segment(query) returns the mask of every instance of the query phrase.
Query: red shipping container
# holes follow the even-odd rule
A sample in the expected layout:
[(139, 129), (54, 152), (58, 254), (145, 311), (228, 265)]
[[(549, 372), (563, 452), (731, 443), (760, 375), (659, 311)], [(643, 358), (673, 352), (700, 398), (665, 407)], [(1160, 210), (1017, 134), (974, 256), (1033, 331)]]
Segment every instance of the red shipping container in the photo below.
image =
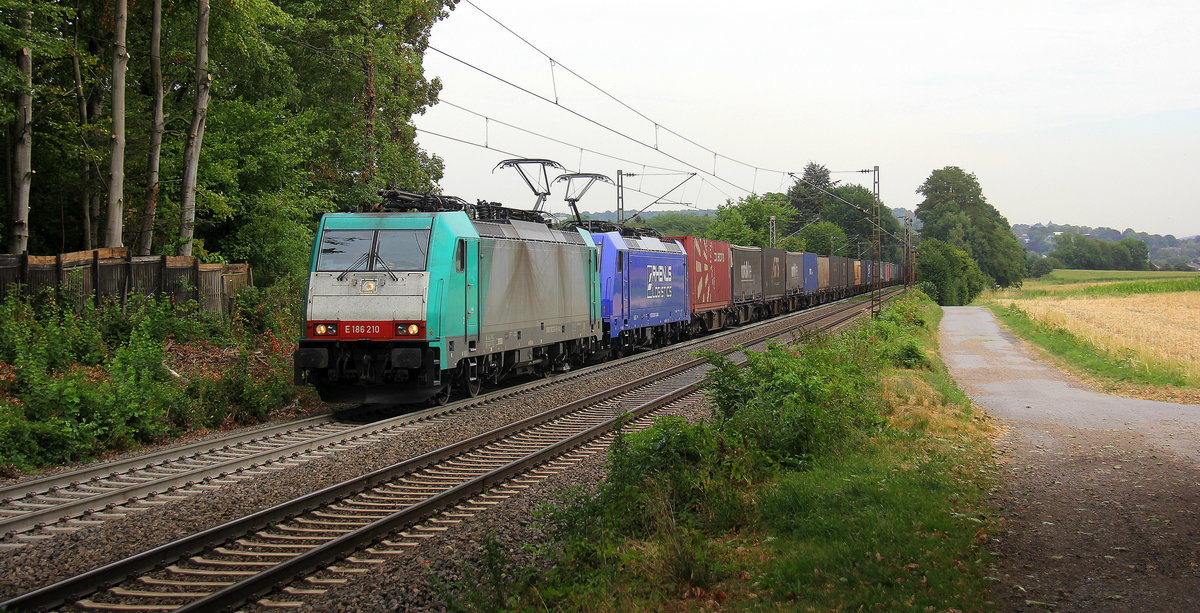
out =
[(689, 260), (689, 277), (691, 308), (693, 312), (701, 312), (728, 307), (731, 303), (731, 265), (730, 244), (722, 241), (686, 236), (681, 237), (666, 237), (683, 245)]

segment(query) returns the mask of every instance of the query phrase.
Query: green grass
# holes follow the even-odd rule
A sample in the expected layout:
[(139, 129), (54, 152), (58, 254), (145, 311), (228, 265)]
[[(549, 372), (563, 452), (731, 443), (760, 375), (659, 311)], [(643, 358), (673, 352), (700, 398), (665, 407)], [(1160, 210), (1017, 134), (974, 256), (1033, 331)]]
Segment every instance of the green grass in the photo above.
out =
[[(992, 520), (978, 505), (984, 493), (978, 479), (958, 479), (964, 456), (950, 448), (938, 450), (919, 444), (914, 448), (897, 441), (884, 441), (853, 455), (829, 459), (812, 470), (789, 474), (762, 497), (761, 508), (776, 558), (762, 581), (780, 600), (800, 609), (916, 611), (954, 609), (976, 611), (988, 609), (989, 587), (986, 576), (990, 558), (980, 545)], [(916, 448), (926, 452), (914, 456)]]
[(1066, 330), (1038, 322), (1030, 318), (1023, 310), (993, 303), (986, 304), (1004, 324), (1018, 336), (1035, 344), (1090, 376), (1111, 381), (1158, 386), (1193, 387), (1192, 383), (1186, 374), (1162, 365), (1150, 368), (1139, 360), (1123, 358), (1111, 355)]

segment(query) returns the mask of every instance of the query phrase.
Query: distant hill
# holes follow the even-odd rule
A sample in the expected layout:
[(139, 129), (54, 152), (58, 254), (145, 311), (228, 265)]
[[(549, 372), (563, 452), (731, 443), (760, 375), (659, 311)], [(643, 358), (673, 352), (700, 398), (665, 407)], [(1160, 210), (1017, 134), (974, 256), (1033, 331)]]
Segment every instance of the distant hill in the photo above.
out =
[(1013, 224), (1012, 231), (1021, 243), (1030, 251), (1044, 255), (1054, 250), (1054, 236), (1066, 232), (1078, 234), (1108, 242), (1115, 242), (1125, 238), (1132, 238), (1144, 241), (1149, 249), (1151, 261), (1158, 265), (1171, 266), (1182, 263), (1200, 263), (1200, 237), (1177, 238), (1172, 235), (1163, 235), (1143, 233), (1128, 229), (1121, 231), (1105, 227), (1094, 228), (1086, 226), (1050, 223), (1043, 224)]
[[(715, 217), (717, 210), (686, 209), (681, 210), (648, 210), (640, 214), (641, 217), (647, 219), (666, 214), (679, 214), (700, 216), (707, 217)], [(598, 212), (582, 211), (580, 215), (586, 219), (604, 220), (612, 222), (616, 222), (616, 210)], [(627, 217), (637, 213), (636, 209), (632, 210), (626, 210), (625, 214)]]

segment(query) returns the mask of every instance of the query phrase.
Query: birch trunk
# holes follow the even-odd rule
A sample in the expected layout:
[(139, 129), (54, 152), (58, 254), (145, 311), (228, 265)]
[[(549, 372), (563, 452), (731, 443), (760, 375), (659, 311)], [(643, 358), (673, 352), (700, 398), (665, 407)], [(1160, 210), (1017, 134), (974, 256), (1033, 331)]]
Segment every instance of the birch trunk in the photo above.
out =
[(147, 172), (148, 194), (143, 212), (138, 242), (137, 255), (149, 255), (152, 247), (156, 210), (160, 187), (159, 176), (160, 159), (164, 128), (164, 94), (161, 69), (160, 47), (161, 33), (161, 0), (154, 0), (152, 6), (152, 23), (150, 47), (150, 64), (152, 81), (153, 109)]
[[(13, 133), (14, 137), (12, 179), (14, 183), (11, 236), (9, 246), (10, 253), (21, 254), (27, 251), (29, 231), (28, 226), (29, 200), (32, 175), (31, 161), (32, 139), (32, 50), (28, 46), (19, 50), (17, 59), (18, 69), (22, 76), (22, 83), (16, 97), (16, 116)], [(32, 12), (26, 14), (22, 28), (28, 34), (32, 27)]]
[[(84, 250), (90, 250), (94, 248), (91, 211), (92, 189), (91, 174), (92, 165), (88, 156), (84, 156), (82, 161), (81, 175), (80, 205), (82, 210), (83, 244)], [(85, 128), (89, 122), (89, 104), (83, 88), (82, 74), (79, 57), (79, 52), (77, 47), (72, 57), (73, 76), (78, 105), (80, 126)]]
[(196, 190), (199, 156), (201, 148), (211, 85), (211, 77), (207, 71), (208, 57), (209, 0), (198, 0), (197, 20), (195, 84), (196, 94), (192, 120), (184, 155), (184, 169), (182, 185), (180, 242), (179, 255), (192, 255), (196, 202)]
[(112, 120), (110, 174), (108, 197), (108, 213), (105, 243), (106, 247), (119, 247), (123, 245), (122, 235), (124, 211), (123, 187), (124, 183), (124, 159), (126, 139), (125, 126), (125, 87), (127, 67), (129, 57), (126, 45), (127, 13), (127, 0), (117, 0), (115, 4), (116, 12), (115, 16), (111, 106), (112, 112)]

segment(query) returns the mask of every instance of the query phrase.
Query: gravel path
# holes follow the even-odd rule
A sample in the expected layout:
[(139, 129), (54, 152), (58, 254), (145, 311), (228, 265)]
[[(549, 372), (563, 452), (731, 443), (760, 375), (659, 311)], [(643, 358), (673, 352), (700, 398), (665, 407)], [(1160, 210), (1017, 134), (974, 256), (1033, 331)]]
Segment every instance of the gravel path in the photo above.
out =
[(1034, 358), (1024, 343), (1000, 328), (990, 311), (981, 307), (947, 307), (939, 336), (943, 357), (962, 388), (1004, 426), (1005, 433), (997, 443), (1002, 482), (992, 501), (1002, 513), (1003, 529), (993, 549), (997, 557), (997, 595), (1002, 611), (1200, 611), (1200, 406), (1115, 397), (1102, 394)]

